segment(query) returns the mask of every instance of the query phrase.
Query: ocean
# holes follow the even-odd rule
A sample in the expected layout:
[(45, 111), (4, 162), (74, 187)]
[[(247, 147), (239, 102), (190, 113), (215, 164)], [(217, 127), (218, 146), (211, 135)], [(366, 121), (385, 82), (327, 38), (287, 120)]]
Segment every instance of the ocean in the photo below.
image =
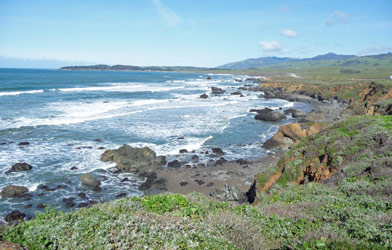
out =
[[(257, 121), (249, 109), (268, 107), (275, 109), (300, 108), (306, 110), (309, 106), (284, 100), (259, 98), (257, 92), (242, 91), (243, 97), (229, 94), (246, 84), (256, 86), (250, 81), (239, 82), (247, 76), (190, 73), (146, 72), (80, 71), (69, 71), (26, 69), (0, 69), (0, 190), (9, 185), (18, 185), (27, 186), (32, 196), (31, 200), (0, 198), (0, 218), (17, 209), (31, 216), (45, 210), (36, 206), (43, 203), (65, 210), (63, 198), (75, 197), (74, 203), (78, 204), (88, 199), (102, 202), (115, 199), (117, 194), (125, 192), (129, 196), (142, 195), (138, 188), (144, 180), (130, 174), (115, 174), (115, 164), (102, 162), (98, 159), (105, 149), (114, 149), (126, 144), (139, 147), (148, 146), (159, 155), (166, 155), (168, 161), (176, 159), (187, 162), (196, 153), (202, 162), (211, 159), (202, 152), (215, 147), (223, 148), (226, 160), (245, 159), (254, 159), (269, 153), (261, 147), (262, 143), (273, 135), (279, 129), (279, 124)], [(92, 173), (99, 177), (102, 183), (102, 192), (95, 192), (83, 186), (79, 179), (85, 173)], [(24, 172), (6, 173), (14, 163), (25, 162), (33, 166), (32, 170)], [(211, 96), (211, 87), (223, 88), (228, 93), (218, 96)], [(46, 191), (40, 188), (43, 184), (54, 190)], [(207, 92), (209, 99), (203, 99), (198, 96)], [(179, 149), (186, 149), (191, 153), (179, 154)], [(77, 193), (85, 193), (88, 197), (78, 197)], [(25, 146), (19, 146), (19, 142), (30, 142)], [(31, 204), (31, 208), (25, 208), (26, 204)], [(55, 188), (59, 185), (65, 185), (61, 188)], [(130, 181), (122, 182), (127, 177)]]

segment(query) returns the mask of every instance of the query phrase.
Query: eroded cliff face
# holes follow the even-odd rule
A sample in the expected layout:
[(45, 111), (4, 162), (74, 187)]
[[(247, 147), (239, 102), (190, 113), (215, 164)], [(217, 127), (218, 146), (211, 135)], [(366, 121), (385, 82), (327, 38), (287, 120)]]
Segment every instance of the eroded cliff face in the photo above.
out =
[(343, 102), (349, 104), (350, 109), (354, 110), (356, 114), (381, 115), (392, 115), (392, 87), (390, 84), (374, 83), (376, 82), (369, 83), (326, 85), (318, 85), (298, 84), (275, 82), (267, 82), (260, 85), (255, 89), (262, 91), (266, 91), (267, 95), (273, 95), (279, 98), (289, 98), (288, 95), (293, 94), (302, 94), (311, 97), (320, 101), (327, 100), (335, 100), (339, 102)]
[(392, 130), (392, 116), (354, 116), (323, 130), (319, 133), (304, 138), (281, 158), (277, 165), (258, 174), (255, 179), (255, 184), (256, 194), (262, 192), (267, 192), (272, 188), (285, 188), (288, 183), (301, 184), (305, 184), (311, 182), (318, 182), (333, 183), (343, 179), (352, 174), (362, 176), (368, 174), (370, 179), (376, 179), (382, 176), (392, 177)]

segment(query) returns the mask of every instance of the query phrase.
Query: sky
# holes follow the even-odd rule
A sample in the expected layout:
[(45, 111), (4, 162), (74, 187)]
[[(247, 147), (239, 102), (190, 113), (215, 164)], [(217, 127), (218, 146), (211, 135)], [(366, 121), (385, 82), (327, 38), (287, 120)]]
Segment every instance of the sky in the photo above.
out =
[(235, 61), (251, 58), (270, 56), (304, 58), (332, 52), (342, 54), (364, 55), (386, 53), (392, 51), (392, 0), (314, 0), (282, 1), (246, 0), (115, 0), (69, 0), (65, 1), (51, 0), (0, 0), (0, 67), (34, 67), (43, 63), (48, 66), (90, 64), (121, 64), (145, 66), (150, 65), (179, 65), (212, 67)]

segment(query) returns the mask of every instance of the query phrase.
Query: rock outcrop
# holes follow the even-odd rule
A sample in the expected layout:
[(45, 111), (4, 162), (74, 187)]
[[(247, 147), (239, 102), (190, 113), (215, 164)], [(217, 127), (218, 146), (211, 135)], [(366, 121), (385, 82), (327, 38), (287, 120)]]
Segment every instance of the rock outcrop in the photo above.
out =
[(287, 124), (281, 125), (279, 131), (271, 138), (264, 143), (262, 147), (269, 149), (276, 147), (288, 147), (298, 142), (305, 137), (314, 134), (318, 132), (327, 126), (327, 124), (323, 123), (304, 124), (296, 123)]
[(268, 108), (265, 108), (261, 110), (257, 110), (257, 114), (255, 117), (256, 120), (268, 121), (273, 122), (278, 122), (286, 118), (282, 113), (273, 110)]
[(166, 164), (165, 156), (156, 156), (156, 153), (148, 147), (139, 148), (135, 148), (128, 145), (124, 145), (118, 149), (114, 150), (108, 150), (104, 152), (101, 156), (101, 161), (113, 161), (116, 163), (116, 167), (121, 171), (135, 173), (147, 172)]
[(14, 172), (27, 171), (32, 169), (32, 166), (28, 164), (25, 162), (21, 163), (17, 163), (12, 166), (10, 172)]
[(83, 184), (87, 186), (95, 188), (100, 186), (101, 183), (100, 182), (97, 178), (90, 174), (86, 174), (82, 176), (81, 175), (81, 179), (80, 177), (82, 184)]
[(248, 198), (247, 198), (246, 194), (242, 192), (237, 188), (234, 186), (229, 184), (225, 184), (222, 190), (216, 189), (218, 188), (213, 188), (211, 191), (210, 196), (217, 199), (225, 201), (244, 202), (246, 202)]
[(28, 188), (21, 186), (11, 185), (11, 186), (4, 187), (0, 193), (0, 195), (4, 198), (10, 198), (21, 197), (28, 192), (29, 192)]

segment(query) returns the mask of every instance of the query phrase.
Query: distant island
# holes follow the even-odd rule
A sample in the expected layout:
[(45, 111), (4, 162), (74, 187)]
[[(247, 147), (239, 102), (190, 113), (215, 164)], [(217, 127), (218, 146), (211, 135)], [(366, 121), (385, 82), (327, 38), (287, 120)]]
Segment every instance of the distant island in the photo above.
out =
[(221, 69), (202, 67), (180, 66), (148, 66), (144, 67), (128, 65), (117, 65), (109, 66), (111, 65), (98, 64), (100, 65), (82, 66), (68, 66), (60, 68), (59, 70), (73, 70), (78, 71), (76, 70), (91, 71), (196, 71), (217, 70), (221, 70)]

